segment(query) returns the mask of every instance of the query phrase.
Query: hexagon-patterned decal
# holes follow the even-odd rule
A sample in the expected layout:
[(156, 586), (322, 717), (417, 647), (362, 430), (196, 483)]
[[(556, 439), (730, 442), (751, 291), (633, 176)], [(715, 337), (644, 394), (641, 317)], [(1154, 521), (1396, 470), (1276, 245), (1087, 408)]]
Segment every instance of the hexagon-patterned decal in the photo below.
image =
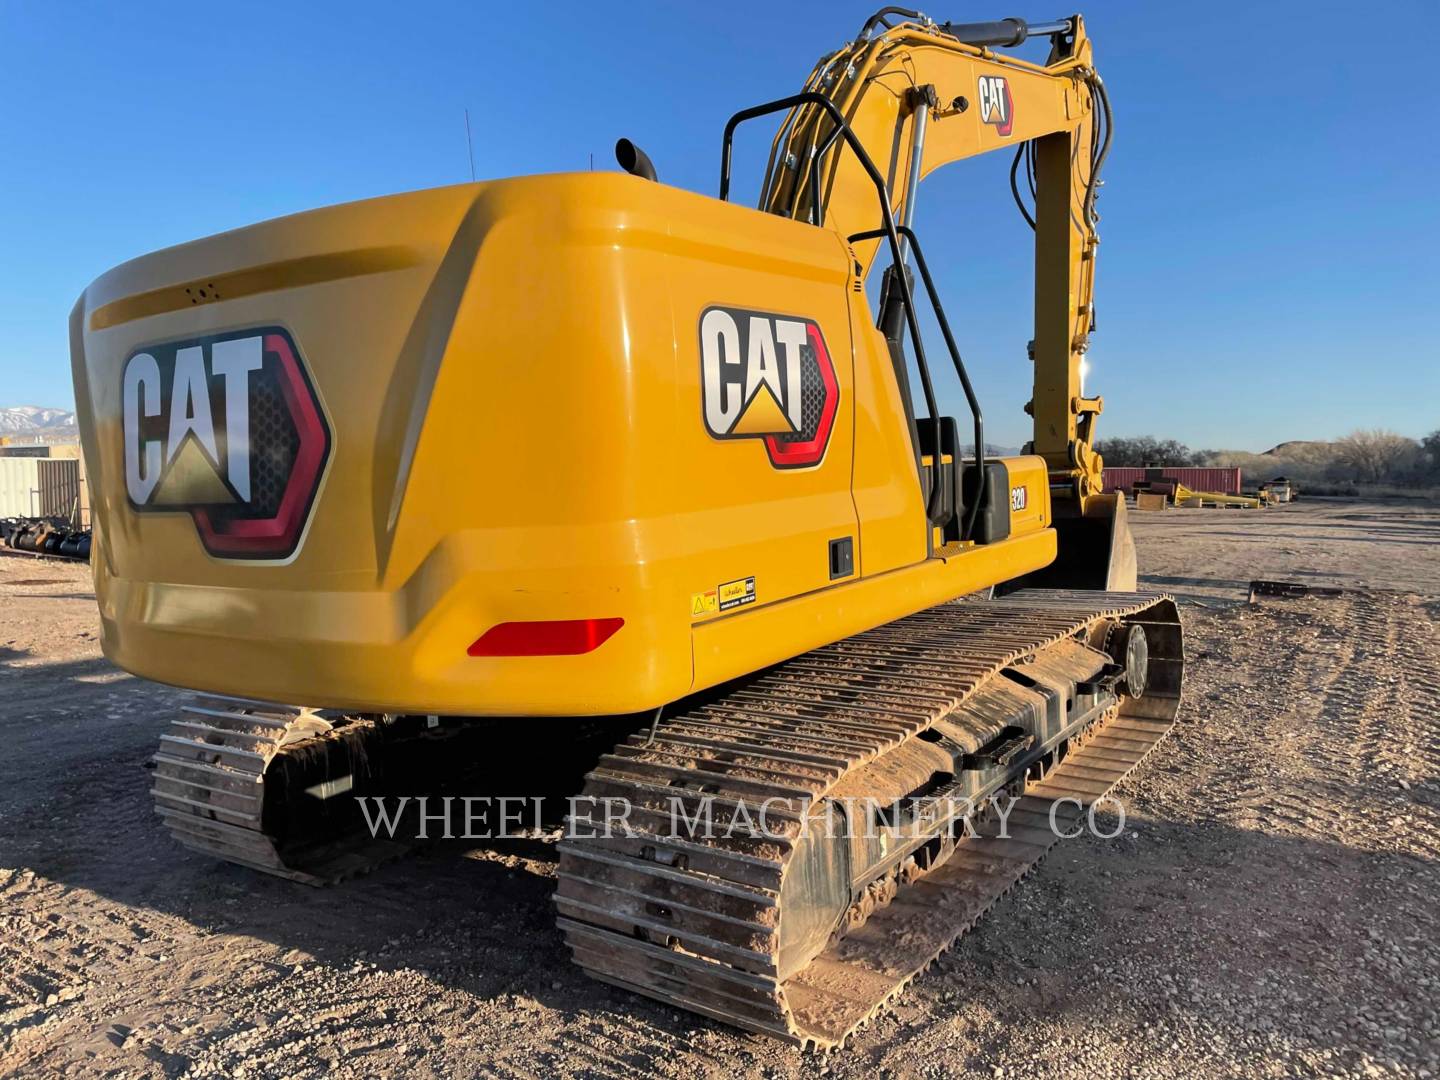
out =
[(206, 551), (220, 558), (288, 560), (300, 545), (331, 448), (331, 433), (293, 337), (282, 327), (269, 326), (147, 346), (130, 354), (122, 368), (123, 455), (128, 501), (136, 512), (186, 513), (192, 516)]
[(771, 465), (780, 470), (816, 466), (823, 460), (841, 396), (835, 370), (819, 325), (814, 320), (714, 305), (702, 312), (699, 326), (703, 417), (707, 431), (715, 439), (763, 439)]

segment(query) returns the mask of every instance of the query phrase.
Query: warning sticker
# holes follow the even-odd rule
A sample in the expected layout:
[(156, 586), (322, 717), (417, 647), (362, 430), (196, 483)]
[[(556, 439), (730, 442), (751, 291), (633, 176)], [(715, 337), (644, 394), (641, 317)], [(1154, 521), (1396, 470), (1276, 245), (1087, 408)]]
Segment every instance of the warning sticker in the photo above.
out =
[(704, 592), (692, 594), (691, 607), (692, 618), (718, 612), (717, 589)]
[(721, 584), (718, 588), (718, 604), (719, 610), (723, 611), (755, 602), (756, 596), (755, 578), (753, 576)]

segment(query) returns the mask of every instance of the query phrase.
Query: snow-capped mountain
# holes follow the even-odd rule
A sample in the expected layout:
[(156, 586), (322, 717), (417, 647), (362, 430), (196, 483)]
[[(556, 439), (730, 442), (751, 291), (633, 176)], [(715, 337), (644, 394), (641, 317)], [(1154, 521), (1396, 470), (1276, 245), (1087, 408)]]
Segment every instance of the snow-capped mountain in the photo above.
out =
[(0, 408), (0, 434), (36, 434), (57, 433), (76, 427), (75, 413), (59, 409), (34, 406), (19, 406), (8, 408)]

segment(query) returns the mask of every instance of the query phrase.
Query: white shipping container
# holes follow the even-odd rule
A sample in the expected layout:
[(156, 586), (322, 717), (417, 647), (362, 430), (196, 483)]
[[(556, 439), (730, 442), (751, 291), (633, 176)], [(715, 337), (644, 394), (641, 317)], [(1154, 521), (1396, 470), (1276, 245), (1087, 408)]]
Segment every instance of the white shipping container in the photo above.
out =
[(2, 457), (0, 461), (0, 517), (26, 517), (39, 515), (39, 464), (42, 459), (27, 457)]
[(88, 500), (84, 491), (79, 458), (0, 457), (0, 517), (45, 517), (66, 519), (77, 528), (88, 515)]

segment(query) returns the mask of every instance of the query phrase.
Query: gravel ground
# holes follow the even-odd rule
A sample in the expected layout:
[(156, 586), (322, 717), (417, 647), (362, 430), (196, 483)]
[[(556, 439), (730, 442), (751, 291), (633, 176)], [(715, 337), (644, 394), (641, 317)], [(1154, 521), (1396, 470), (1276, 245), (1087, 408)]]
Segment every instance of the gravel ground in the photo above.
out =
[[(1190, 658), (1187, 701), (1172, 739), (1117, 790), (1128, 812), (1121, 838), (1069, 840), (843, 1053), (804, 1055), (591, 982), (570, 965), (551, 920), (554, 848), (536, 840), (477, 850), (433, 848), (325, 892), (213, 863), (174, 847), (151, 817), (144, 764), (180, 695), (114, 670), (98, 655), (96, 614), (86, 568), (18, 556), (0, 557), (0, 733), (0, 1075), (247, 1076), (761, 1077), (1428, 1076), (1440, 1074), (1440, 812), (1440, 641), (1440, 507), (1332, 500), (1256, 512), (1187, 510), (1133, 516), (1145, 584), (1181, 598)], [(1245, 583), (1258, 576), (1352, 588), (1340, 598), (1245, 602)]]

